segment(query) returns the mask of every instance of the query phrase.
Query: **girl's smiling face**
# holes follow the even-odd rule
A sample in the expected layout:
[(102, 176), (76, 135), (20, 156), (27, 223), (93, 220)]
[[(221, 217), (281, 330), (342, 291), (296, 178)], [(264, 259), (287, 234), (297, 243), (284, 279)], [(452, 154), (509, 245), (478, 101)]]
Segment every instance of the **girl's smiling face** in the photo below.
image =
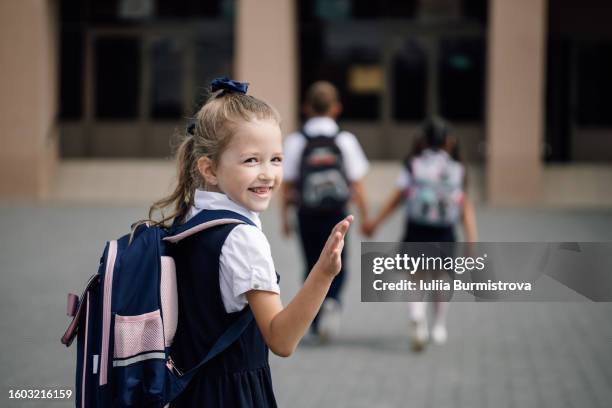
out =
[(215, 186), (214, 190), (224, 193), (233, 201), (249, 210), (256, 212), (262, 212), (268, 207), (274, 190), (280, 186), (283, 177), (282, 162), (282, 138), (280, 128), (274, 120), (253, 120), (238, 124), (228, 145), (221, 154), (216, 165), (208, 171), (200, 166), (200, 171), (204, 176), (209, 185)]

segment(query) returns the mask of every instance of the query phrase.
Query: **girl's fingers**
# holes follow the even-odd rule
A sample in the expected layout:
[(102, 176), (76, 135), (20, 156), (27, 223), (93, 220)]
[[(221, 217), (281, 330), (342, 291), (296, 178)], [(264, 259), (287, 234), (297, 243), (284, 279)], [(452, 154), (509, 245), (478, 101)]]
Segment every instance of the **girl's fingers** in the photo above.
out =
[(324, 251), (329, 250), (330, 252), (338, 248), (339, 243), (343, 241), (344, 237), (346, 234), (350, 225), (354, 218), (351, 214), (337, 224), (333, 229), (328, 239), (324, 248)]
[(327, 241), (322, 253), (326, 253), (330, 255), (331, 255), (336, 251), (338, 247), (340, 242), (343, 241), (343, 236), (340, 232), (336, 231), (334, 231), (330, 236)]
[(345, 242), (343, 238), (338, 245), (337, 249), (339, 253), (341, 253), (344, 247), (344, 244)]
[(331, 246), (331, 250), (332, 252), (336, 250), (343, 239), (343, 236), (341, 232), (335, 232), (333, 236), (332, 244)]
[(334, 234), (334, 238), (330, 249), (334, 252), (342, 253), (341, 252), (344, 246), (344, 237), (345, 235), (341, 232), (337, 232)]
[(344, 236), (348, 230), (351, 223), (353, 222), (354, 218), (351, 214), (337, 224), (336, 225), (333, 230), (334, 232), (338, 231), (339, 232)]

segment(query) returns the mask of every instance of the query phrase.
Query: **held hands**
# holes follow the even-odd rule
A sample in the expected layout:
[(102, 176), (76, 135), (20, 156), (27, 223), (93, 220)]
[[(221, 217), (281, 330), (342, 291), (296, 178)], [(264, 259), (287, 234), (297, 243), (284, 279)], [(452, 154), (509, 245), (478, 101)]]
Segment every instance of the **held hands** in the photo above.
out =
[(292, 234), (292, 227), (287, 217), (284, 217), (282, 221), (282, 232), (284, 237), (286, 238), (290, 238)]
[(351, 214), (338, 223), (333, 229), (328, 239), (314, 268), (319, 270), (325, 274), (334, 277), (338, 274), (342, 266), (341, 259), (341, 255), (344, 245), (344, 238), (354, 218)]
[(361, 231), (363, 235), (369, 238), (372, 237), (377, 227), (376, 223), (370, 220), (364, 220), (362, 223), (361, 227)]

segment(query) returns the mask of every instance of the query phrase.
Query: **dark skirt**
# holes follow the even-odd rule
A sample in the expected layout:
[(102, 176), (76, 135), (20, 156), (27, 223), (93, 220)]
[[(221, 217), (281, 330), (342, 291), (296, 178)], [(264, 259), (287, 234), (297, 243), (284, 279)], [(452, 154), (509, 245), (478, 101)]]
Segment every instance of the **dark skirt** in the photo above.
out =
[(454, 226), (444, 226), (442, 227), (426, 225), (413, 222), (408, 220), (405, 227), (405, 231), (401, 242), (456, 242), (456, 238)]
[(236, 407), (245, 408), (261, 408), (276, 407), (269, 365), (258, 369), (225, 373), (213, 376), (199, 375), (194, 378), (188, 387), (171, 406), (178, 407), (201, 408), (199, 407), (214, 408)]

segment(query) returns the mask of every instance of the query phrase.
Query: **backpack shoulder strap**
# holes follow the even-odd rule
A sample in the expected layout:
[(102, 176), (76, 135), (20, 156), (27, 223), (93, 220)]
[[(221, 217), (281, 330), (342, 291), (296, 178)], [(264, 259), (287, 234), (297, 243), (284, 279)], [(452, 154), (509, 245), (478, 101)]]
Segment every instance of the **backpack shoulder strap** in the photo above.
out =
[(254, 318), (250, 306), (238, 320), (231, 325), (219, 338), (213, 345), (204, 358), (195, 366), (183, 375), (181, 378), (185, 378), (185, 381), (189, 381), (197, 371), (201, 367), (210, 360), (219, 354), (237, 340)]
[(238, 223), (243, 224), (255, 225), (251, 220), (244, 216), (235, 212), (228, 210), (202, 210), (188, 221), (183, 224), (171, 229), (168, 235), (162, 240), (175, 243), (187, 237), (209, 228), (219, 225)]
[(253, 319), (252, 311), (249, 307), (241, 317), (230, 326), (219, 338), (213, 345), (207, 354), (198, 364), (188, 371), (178, 377), (172, 376), (166, 378), (171, 378), (168, 388), (168, 392), (165, 402), (172, 402), (185, 389), (191, 380), (201, 367), (226, 349), (238, 339)]
[[(218, 355), (237, 340), (254, 318), (250, 306), (216, 341), (203, 359), (191, 369), (178, 377), (174, 377), (168, 385), (168, 393), (166, 396), (166, 402), (171, 402), (183, 391), (193, 377), (201, 367), (213, 358)], [(219, 225), (229, 224), (233, 223), (255, 225), (251, 220), (244, 216), (235, 212), (227, 210), (202, 210), (187, 222), (173, 229), (164, 240), (175, 243), (187, 237), (209, 228)]]

